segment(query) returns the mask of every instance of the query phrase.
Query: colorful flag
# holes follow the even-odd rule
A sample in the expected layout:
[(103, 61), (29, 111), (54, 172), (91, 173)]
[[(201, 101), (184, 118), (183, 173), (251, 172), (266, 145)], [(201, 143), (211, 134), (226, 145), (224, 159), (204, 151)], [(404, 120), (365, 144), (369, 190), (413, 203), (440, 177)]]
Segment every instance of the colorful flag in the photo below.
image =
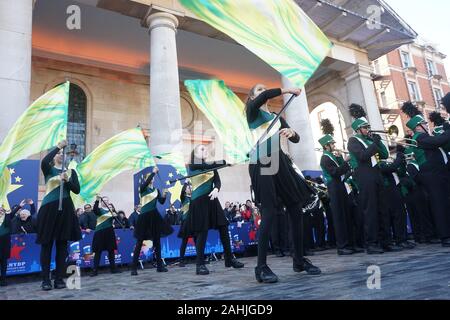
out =
[(253, 136), (248, 126), (245, 114), (245, 105), (221, 80), (186, 80), (185, 84), (196, 106), (203, 112), (214, 128), (224, 146), (225, 155), (225, 159), (228, 163), (233, 164), (248, 161), (248, 154), (257, 141)]
[(180, 0), (181, 4), (193, 13), (201, 20), (229, 36), (259, 57), (287, 78), (296, 86), (302, 88), (316, 70), (328, 53), (332, 44), (324, 34), (293, 0)]
[(7, 165), (11, 164), (35, 154), (56, 146), (59, 141), (66, 139), (68, 109), (69, 91), (70, 83), (66, 82), (49, 91), (36, 100), (31, 106), (30, 105), (16, 122), (5, 138), (0, 147), (0, 172), (2, 172)]
[(135, 128), (123, 132), (111, 138), (99, 146), (82, 161), (76, 168), (81, 188), (80, 196), (86, 204), (92, 202), (95, 197), (102, 189), (106, 183), (123, 171), (140, 169), (156, 165), (140, 128)]
[(9, 170), (6, 166), (2, 171), (0, 178), (0, 207), (4, 207), (6, 210), (10, 210), (8, 201), (7, 200), (7, 195), (11, 182), (11, 175)]

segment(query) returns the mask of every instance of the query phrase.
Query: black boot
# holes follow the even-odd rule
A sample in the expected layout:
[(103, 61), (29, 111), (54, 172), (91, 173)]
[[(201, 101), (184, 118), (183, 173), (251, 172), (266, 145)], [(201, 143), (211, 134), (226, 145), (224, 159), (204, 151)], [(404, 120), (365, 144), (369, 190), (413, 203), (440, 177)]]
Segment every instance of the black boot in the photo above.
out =
[(399, 252), (403, 250), (403, 248), (399, 246), (395, 245), (391, 245), (393, 244), (389, 245), (383, 246), (383, 250), (387, 252)]
[(384, 250), (377, 246), (368, 246), (367, 250), (367, 254), (371, 255), (382, 254), (384, 253)]
[(196, 274), (199, 275), (208, 275), (209, 273), (209, 271), (205, 265), (197, 265), (196, 268)]
[(278, 282), (278, 278), (267, 265), (263, 265), (263, 266), (255, 268), (255, 274), (256, 280), (260, 283), (274, 283)]
[(351, 255), (355, 252), (354, 251), (350, 249), (345, 248), (343, 249), (339, 249), (337, 250), (337, 254), (340, 256), (346, 256)]
[(300, 264), (294, 262), (293, 267), (294, 271), (299, 273), (305, 271), (310, 275), (317, 275), (321, 274), (321, 269), (313, 265), (311, 261), (309, 259), (303, 258), (303, 262)]
[(162, 261), (161, 261), (157, 263), (157, 272), (168, 272), (168, 270)]
[(111, 268), (111, 274), (119, 274), (123, 272), (115, 266)]
[(42, 290), (45, 291), (49, 291), (53, 289), (52, 285), (50, 280), (44, 280), (41, 285)]
[(94, 277), (98, 276), (98, 272), (97, 269), (92, 269), (91, 274), (90, 272), (90, 277)]
[(186, 267), (186, 263), (184, 259), (180, 259), (179, 263), (179, 267)]
[(225, 263), (225, 267), (228, 268), (232, 267), (236, 269), (243, 268), (244, 266), (244, 264), (240, 262), (236, 259), (232, 259), (230, 260), (226, 260)]

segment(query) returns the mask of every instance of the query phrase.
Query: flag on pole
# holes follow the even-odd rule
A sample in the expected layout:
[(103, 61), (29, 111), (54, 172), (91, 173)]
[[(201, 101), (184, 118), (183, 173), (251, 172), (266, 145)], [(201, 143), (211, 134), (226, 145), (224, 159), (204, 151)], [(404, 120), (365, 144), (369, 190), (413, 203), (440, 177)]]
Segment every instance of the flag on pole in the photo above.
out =
[(196, 106), (203, 112), (214, 128), (224, 146), (225, 156), (227, 163), (234, 164), (244, 162), (248, 160), (248, 154), (257, 141), (254, 138), (248, 126), (245, 113), (245, 104), (227, 87), (223, 81), (217, 80), (186, 80), (185, 84)]
[(297, 4), (291, 0), (180, 0), (181, 4), (202, 20), (218, 30), (226, 34), (255, 54), (287, 78), (296, 86), (302, 88), (319, 66), (333, 45), (324, 34)]
[(4, 209), (9, 210), (10, 210), (8, 201), (7, 200), (7, 196), (8, 192), (11, 182), (11, 175), (9, 170), (6, 166), (2, 171), (0, 178), (0, 207), (4, 207)]
[(141, 129), (135, 128), (123, 132), (109, 139), (99, 146), (91, 153), (76, 167), (81, 189), (80, 196), (84, 203), (90, 203), (102, 189), (106, 183), (119, 174), (124, 171), (141, 169), (156, 165), (146, 142)]
[(179, 152), (174, 152), (170, 153), (167, 153), (155, 156), (155, 158), (161, 160), (164, 164), (169, 165), (175, 168), (176, 172), (176, 174), (184, 176), (188, 175), (187, 174), (186, 166), (183, 153)]

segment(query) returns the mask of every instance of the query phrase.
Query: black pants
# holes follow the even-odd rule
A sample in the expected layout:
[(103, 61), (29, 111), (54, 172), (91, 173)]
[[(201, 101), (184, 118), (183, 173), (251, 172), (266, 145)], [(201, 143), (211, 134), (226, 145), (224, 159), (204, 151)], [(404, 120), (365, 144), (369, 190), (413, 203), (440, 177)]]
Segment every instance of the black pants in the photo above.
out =
[(275, 215), (273, 224), (272, 229), (271, 238), (272, 250), (275, 252), (287, 252), (289, 246), (288, 241), (288, 228), (287, 217), (285, 212), (280, 212)]
[(56, 264), (56, 271), (55, 269), (56, 280), (62, 280), (66, 272), (66, 262), (68, 255), (68, 249), (67, 251), (68, 241), (53, 241), (48, 244), (42, 244), (41, 247), (40, 260), (42, 271), (42, 275), (43, 281), (50, 281), (50, 271), (51, 257), (53, 242), (55, 242), (56, 248), (56, 256), (55, 260)]
[(413, 190), (409, 190), (409, 192), (405, 199), (415, 241), (424, 241), (429, 240), (435, 237), (429, 205), (428, 198), (426, 194), (421, 186), (416, 186)]
[[(204, 265), (204, 252), (208, 235), (208, 231), (202, 231), (204, 232), (197, 233), (195, 241), (197, 258), (196, 257), (196, 262), (197, 266)], [(220, 236), (221, 242), (224, 249), (225, 261), (231, 261), (232, 257), (231, 246), (230, 239), (228, 231), (228, 226), (223, 226), (218, 229)]]
[(0, 280), (2, 280), (6, 279), (7, 265), (8, 260), (6, 258), (4, 259), (0, 259)]
[[(347, 198), (347, 191), (344, 184), (340, 182), (334, 181), (328, 184), (328, 192), (330, 199), (330, 205), (336, 240), (336, 244), (338, 249), (343, 249), (348, 248), (353, 246), (353, 242), (351, 230), (351, 211), (349, 206), (349, 202)], [(327, 216), (328, 219), (328, 213)]]
[[(159, 237), (154, 239), (153, 238), (153, 242), (154, 256), (158, 266), (162, 265), (161, 248), (161, 242)], [(137, 240), (133, 254), (132, 269), (137, 269), (139, 258), (143, 243), (144, 240)]]
[[(303, 251), (308, 251), (314, 249), (314, 240), (312, 222), (313, 217), (308, 213), (303, 215), (302, 222), (303, 222), (302, 229)], [(293, 246), (291, 246), (291, 253), (293, 253)], [(291, 243), (292, 241), (292, 233), (290, 236), (291, 238)], [(292, 228), (290, 225), (290, 230), (292, 230)]]
[[(258, 248), (258, 267), (262, 266), (267, 264), (267, 253), (269, 242), (270, 233), (272, 228), (273, 221), (277, 211), (276, 207), (261, 207), (261, 222), (259, 231)], [(290, 224), (292, 228), (292, 238), (294, 249), (294, 262), (298, 264), (303, 264), (303, 240), (302, 236), (303, 226), (303, 217), (302, 208), (298, 205), (296, 206), (288, 207), (287, 210)]]
[[(109, 250), (108, 253), (108, 258), (110, 265), (111, 270), (114, 270), (115, 268), (115, 257), (114, 250)], [(98, 270), (98, 269), (100, 262), (102, 252), (93, 252), (95, 253), (94, 258), (94, 264), (93, 268), (94, 270)]]
[(398, 244), (403, 242), (407, 240), (406, 219), (406, 213), (402, 196), (400, 190), (395, 186), (391, 186), (384, 189), (384, 196), (386, 200), (386, 209), (388, 216), (385, 227), (383, 227), (387, 229), (387, 234), (388, 240), (392, 240), (392, 233), (393, 235), (393, 240)]
[(361, 248), (363, 248), (365, 243), (364, 234), (364, 219), (361, 211), (359, 206), (357, 202), (358, 198), (358, 194), (351, 193), (348, 198), (349, 206), (351, 214), (351, 220), (350, 218), (351, 226), (351, 235), (353, 242), (354, 246)]
[(323, 208), (314, 212), (311, 218), (311, 221), (312, 231), (314, 235), (313, 240), (315, 239), (314, 243), (313, 248), (319, 247), (323, 248), (326, 244), (326, 230), (325, 223), (324, 210)]

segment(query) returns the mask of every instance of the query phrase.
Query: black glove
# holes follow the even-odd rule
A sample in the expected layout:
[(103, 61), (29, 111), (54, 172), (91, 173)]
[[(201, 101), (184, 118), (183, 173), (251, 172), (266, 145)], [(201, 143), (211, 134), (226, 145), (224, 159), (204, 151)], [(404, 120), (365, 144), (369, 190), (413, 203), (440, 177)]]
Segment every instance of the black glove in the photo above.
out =
[(444, 131), (450, 131), (450, 121), (449, 123), (448, 121), (444, 123), (443, 127)]
[(379, 135), (374, 135), (372, 139), (375, 144), (380, 145), (382, 140), (381, 141), (381, 136)]

